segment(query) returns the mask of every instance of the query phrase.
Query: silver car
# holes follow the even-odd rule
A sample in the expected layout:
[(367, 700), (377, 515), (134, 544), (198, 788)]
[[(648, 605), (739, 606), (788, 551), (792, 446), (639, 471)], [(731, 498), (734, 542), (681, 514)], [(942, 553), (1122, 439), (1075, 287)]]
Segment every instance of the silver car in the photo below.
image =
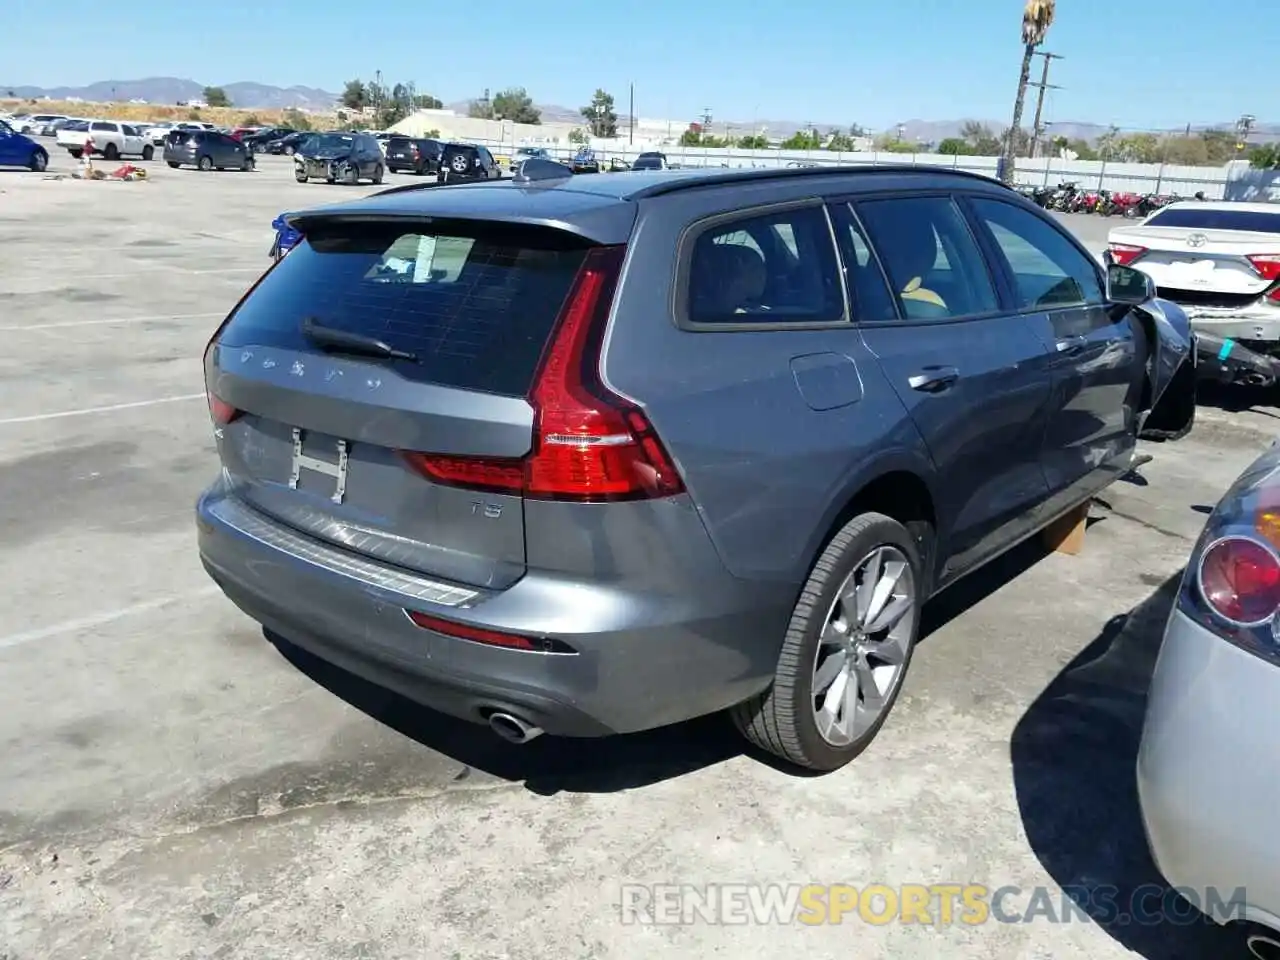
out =
[(1156, 864), (1172, 886), (1197, 890), (1246, 891), (1242, 915), (1214, 916), (1219, 922), (1243, 919), (1249, 926), (1250, 949), (1257, 958), (1280, 958), (1280, 835), (1275, 814), (1280, 788), (1280, 766), (1277, 762), (1277, 731), (1280, 727), (1280, 440), (1241, 475), (1218, 504), (1190, 556), (1166, 630), (1151, 685), (1137, 768), (1138, 789), (1147, 836)]

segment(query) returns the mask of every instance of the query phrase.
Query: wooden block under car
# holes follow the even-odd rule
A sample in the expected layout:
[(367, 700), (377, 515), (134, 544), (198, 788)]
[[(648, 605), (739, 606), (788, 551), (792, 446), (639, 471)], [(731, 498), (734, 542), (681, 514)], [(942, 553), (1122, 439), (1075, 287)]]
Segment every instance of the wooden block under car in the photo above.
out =
[(1089, 513), (1089, 503), (1085, 503), (1057, 520), (1044, 530), (1042, 534), (1045, 547), (1051, 551), (1074, 556), (1079, 554), (1083, 548)]

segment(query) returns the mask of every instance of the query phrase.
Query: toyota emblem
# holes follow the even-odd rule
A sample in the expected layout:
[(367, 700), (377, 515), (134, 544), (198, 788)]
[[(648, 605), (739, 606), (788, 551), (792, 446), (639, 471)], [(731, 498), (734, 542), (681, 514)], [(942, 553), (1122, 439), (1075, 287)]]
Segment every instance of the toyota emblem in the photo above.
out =
[(1202, 233), (1195, 233), (1188, 236), (1186, 240), (1187, 245), (1189, 246), (1198, 248), (1203, 246), (1208, 242), (1208, 238)]

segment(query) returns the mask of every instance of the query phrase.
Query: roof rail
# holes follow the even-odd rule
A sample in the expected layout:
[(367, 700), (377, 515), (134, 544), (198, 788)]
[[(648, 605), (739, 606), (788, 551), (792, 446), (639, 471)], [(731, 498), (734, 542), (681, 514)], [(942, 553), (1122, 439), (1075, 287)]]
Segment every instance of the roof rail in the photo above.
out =
[(734, 170), (730, 172), (717, 171), (715, 175), (674, 178), (642, 187), (628, 195), (630, 199), (641, 199), (685, 191), (722, 185), (788, 179), (828, 178), (833, 176), (866, 175), (873, 173), (917, 173), (948, 174), (977, 180), (989, 184), (1005, 185), (992, 177), (970, 171), (932, 165), (880, 164), (867, 164), (822, 166), (809, 168), (782, 168)]

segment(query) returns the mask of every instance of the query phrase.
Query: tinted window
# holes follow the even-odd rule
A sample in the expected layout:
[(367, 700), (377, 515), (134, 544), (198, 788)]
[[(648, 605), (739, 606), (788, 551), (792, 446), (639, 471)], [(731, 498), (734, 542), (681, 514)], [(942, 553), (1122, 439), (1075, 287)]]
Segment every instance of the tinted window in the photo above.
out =
[(898, 318), (893, 296), (886, 284), (883, 273), (871, 250), (861, 226), (853, 216), (846, 205), (833, 209), (837, 238), (844, 263), (848, 285), (852, 296), (852, 313), (854, 321), (890, 321)]
[(428, 226), (330, 224), (309, 229), (307, 239), (270, 271), (229, 323), (222, 340), (233, 346), (257, 345), (312, 349), (302, 342), (299, 327), (310, 316), (326, 325), (370, 335), (417, 356), (417, 361), (389, 361), (405, 378), (516, 396), (527, 392), (558, 312), (586, 252), (582, 241), (560, 231), (480, 223), (450, 226), (442, 222)]
[(66, 131), (81, 132), (89, 130), (89, 123), (82, 121), (75, 122), (66, 124), (63, 128)]
[(858, 203), (856, 209), (871, 242), (878, 253), (905, 319), (940, 319), (995, 312), (998, 300), (984, 259), (956, 204), (948, 197), (905, 197)]
[(1005, 258), (1014, 281), (1019, 308), (1039, 308), (1086, 303), (1095, 304), (1104, 302), (1103, 289), (1095, 267), (1061, 232), (1035, 215), (1010, 204), (992, 200), (972, 199), (972, 204), (979, 218), (987, 227)]
[(95, 131), (101, 131), (116, 132), (117, 127), (113, 124), (104, 122), (93, 122), (90, 128)]
[(1228, 230), (1265, 233), (1280, 233), (1280, 210), (1275, 213), (1224, 209), (1200, 209), (1190, 207), (1177, 209), (1168, 209), (1157, 212), (1146, 223), (1150, 226), (1194, 228), (1216, 230)]
[(843, 320), (844, 308), (835, 256), (825, 212), (819, 207), (808, 207), (743, 219), (712, 227), (698, 237), (693, 248), (689, 269), (689, 319), (696, 323), (745, 323), (826, 322)]

